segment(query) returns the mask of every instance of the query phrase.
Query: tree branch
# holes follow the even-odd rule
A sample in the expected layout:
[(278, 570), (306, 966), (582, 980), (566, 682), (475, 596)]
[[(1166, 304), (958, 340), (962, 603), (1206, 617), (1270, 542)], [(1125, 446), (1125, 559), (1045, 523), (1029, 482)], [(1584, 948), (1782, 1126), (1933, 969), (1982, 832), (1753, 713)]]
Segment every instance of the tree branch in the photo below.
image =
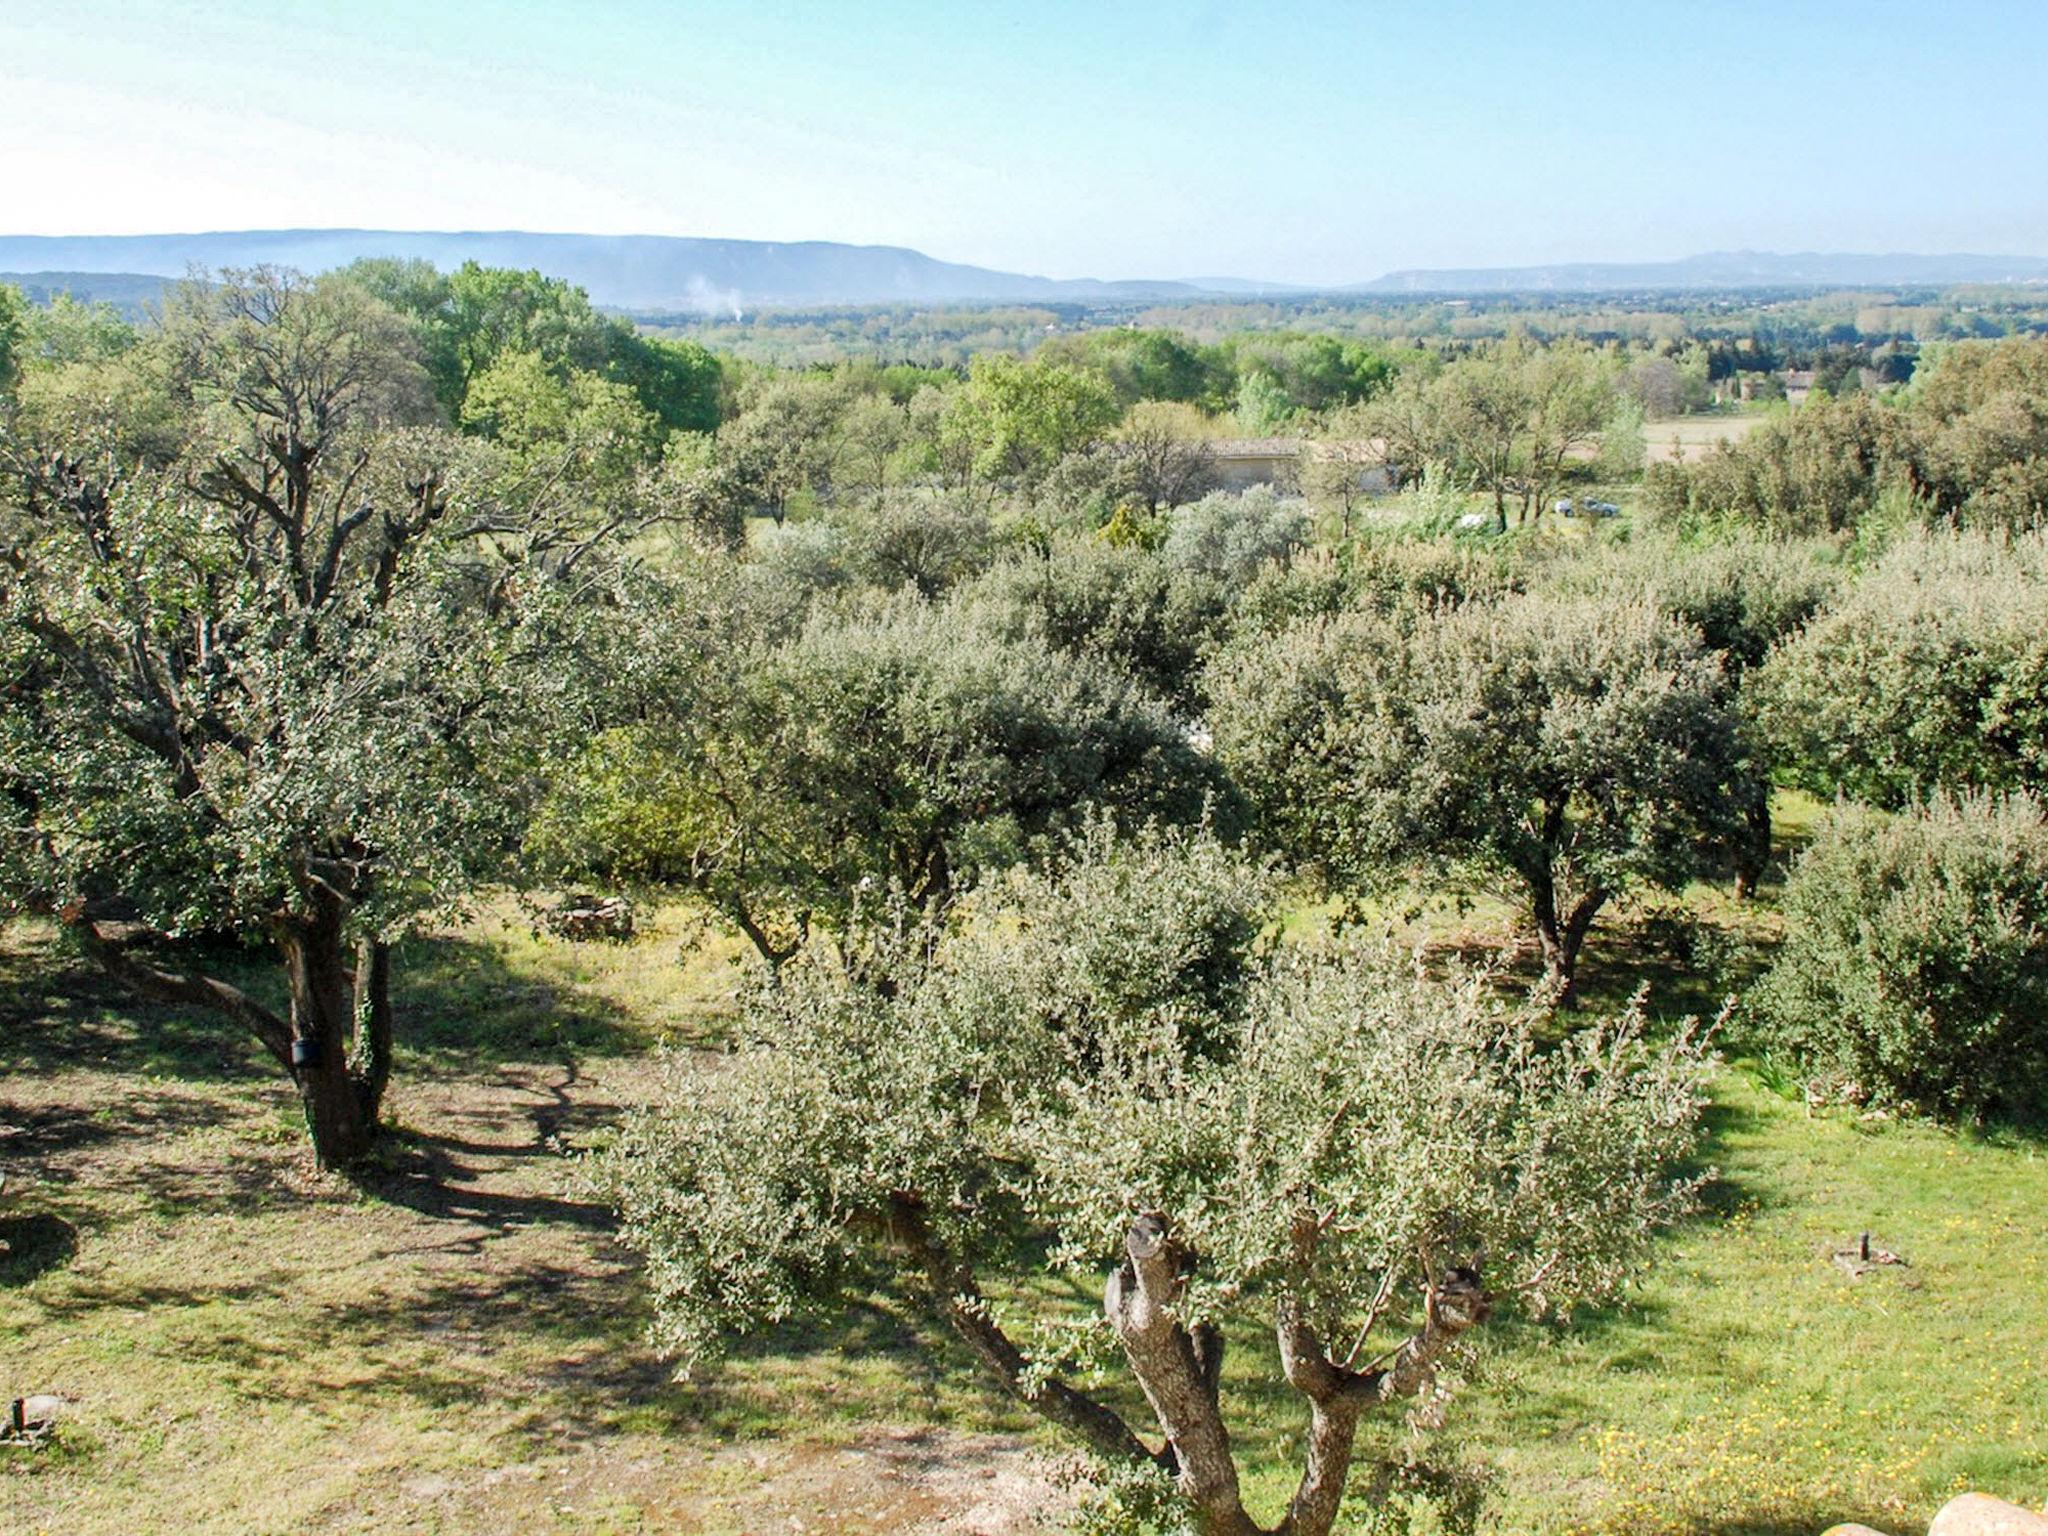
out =
[(90, 914), (88, 904), (80, 903), (62, 909), (58, 915), (86, 951), (109, 975), (143, 997), (159, 1002), (202, 1008), (225, 1015), (250, 1030), (288, 1072), (292, 1071), (291, 1052), (292, 1031), (287, 1022), (235, 986), (208, 976), (169, 970), (148, 963), (131, 951), (134, 934), (120, 934), (115, 923)]
[(901, 1193), (892, 1202), (891, 1217), (893, 1233), (911, 1250), (923, 1269), (933, 1305), (1009, 1392), (1043, 1417), (1076, 1435), (1103, 1457), (1114, 1462), (1159, 1463), (1117, 1412), (1056, 1378), (1027, 1382), (1028, 1361), (991, 1315), (971, 1268), (953, 1254), (931, 1229), (919, 1197)]

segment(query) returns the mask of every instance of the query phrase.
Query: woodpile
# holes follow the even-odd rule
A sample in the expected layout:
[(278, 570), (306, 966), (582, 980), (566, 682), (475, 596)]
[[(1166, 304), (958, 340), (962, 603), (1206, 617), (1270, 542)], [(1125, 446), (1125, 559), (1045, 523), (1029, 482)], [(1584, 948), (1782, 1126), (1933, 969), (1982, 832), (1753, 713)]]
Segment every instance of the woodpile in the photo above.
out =
[(599, 940), (623, 941), (631, 938), (634, 931), (631, 903), (623, 896), (601, 897), (579, 893), (568, 898), (547, 914), (547, 925), (557, 936), (576, 942)]

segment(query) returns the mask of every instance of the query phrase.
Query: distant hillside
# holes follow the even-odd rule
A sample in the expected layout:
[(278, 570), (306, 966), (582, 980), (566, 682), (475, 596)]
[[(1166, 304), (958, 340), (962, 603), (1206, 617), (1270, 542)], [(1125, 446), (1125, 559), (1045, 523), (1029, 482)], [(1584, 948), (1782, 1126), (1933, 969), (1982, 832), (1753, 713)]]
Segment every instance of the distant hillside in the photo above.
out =
[(1369, 294), (1435, 293), (1456, 294), (1803, 287), (1941, 286), (1961, 283), (2048, 282), (2048, 258), (1960, 255), (1720, 252), (1655, 263), (1577, 263), (1513, 268), (1402, 270), (1344, 290)]
[(597, 304), (642, 311), (728, 312), (768, 305), (807, 305), (1175, 298), (1200, 291), (1186, 283), (1056, 280), (941, 262), (910, 249), (820, 242), (776, 243), (738, 240), (501, 232), (417, 232), (358, 230), (285, 230), (137, 236), (0, 236), (0, 271), (185, 275), (189, 269), (275, 264), (320, 272), (366, 256), (424, 257), (445, 271), (471, 258), (490, 266), (534, 268), (583, 286)]
[(140, 319), (147, 307), (160, 299), (167, 281), (164, 277), (130, 272), (45, 271), (0, 272), (0, 283), (15, 287), (36, 304), (48, 304), (61, 294), (68, 294), (79, 302), (107, 303), (131, 320)]
[[(134, 236), (0, 236), (0, 271), (40, 297), (60, 290), (113, 303), (132, 314), (158, 295), (164, 281), (201, 269), (277, 264), (317, 273), (366, 256), (422, 257), (446, 271), (471, 258), (490, 266), (534, 268), (584, 287), (596, 303), (646, 316), (675, 313), (728, 316), (758, 308), (1006, 303), (1168, 302), (1198, 297), (1279, 298), (1317, 292), (1304, 286), (1232, 277), (1124, 281), (1058, 280), (939, 261), (911, 249), (814, 241), (788, 243), (648, 236), (351, 230), (282, 230)], [(1405, 270), (1331, 291), (1359, 296), (1917, 286), (2048, 281), (2048, 258), (2002, 256), (1717, 252), (1664, 262), (1576, 263), (1508, 268)]]

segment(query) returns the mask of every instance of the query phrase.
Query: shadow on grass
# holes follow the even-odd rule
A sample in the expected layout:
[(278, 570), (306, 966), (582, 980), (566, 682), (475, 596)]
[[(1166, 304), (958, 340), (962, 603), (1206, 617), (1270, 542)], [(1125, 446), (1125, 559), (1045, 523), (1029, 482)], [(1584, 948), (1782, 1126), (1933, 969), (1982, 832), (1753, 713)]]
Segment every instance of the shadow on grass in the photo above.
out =
[(0, 1099), (0, 1150), (11, 1160), (32, 1163), (89, 1150), (102, 1144), (150, 1136), (173, 1136), (223, 1125), (239, 1117), (226, 1103), (187, 1094), (152, 1097), (123, 1096), (95, 1105), (72, 1103), (12, 1105)]
[[(19, 925), (0, 933), (0, 1068), (9, 1073), (45, 1074), (80, 1068), (188, 1080), (218, 1081), (262, 1077), (276, 1070), (252, 1037), (216, 1014), (149, 1003), (124, 989), (53, 933)], [(263, 995), (260, 953), (209, 945), (200, 958), (217, 973)]]
[(477, 1252), (492, 1237), (537, 1224), (555, 1224), (608, 1232), (617, 1224), (614, 1213), (604, 1204), (533, 1192), (509, 1192), (479, 1187), (478, 1176), (457, 1159), (457, 1152), (483, 1153), (496, 1158), (562, 1160), (544, 1140), (525, 1147), (468, 1142), (394, 1127), (379, 1142), (376, 1167), (362, 1175), (359, 1186), (377, 1198), (437, 1220), (459, 1221), (479, 1229), (468, 1243)]
[[(48, 930), (19, 925), (0, 934), (0, 1071), (44, 1074), (85, 1068), (190, 1081), (227, 1081), (274, 1077), (278, 1070), (251, 1035), (222, 1016), (200, 1009), (165, 1006), (137, 998)], [(644, 1050), (648, 1042), (618, 1010), (553, 980), (521, 970), (490, 944), (465, 937), (438, 935), (406, 941), (394, 957), (395, 1030), (400, 1054), (428, 1064), (467, 1068), (514, 1062), (572, 1061), (579, 1055), (621, 1055)], [(180, 949), (177, 962), (235, 984), (275, 1010), (284, 1010), (283, 974), (263, 947), (215, 943)]]
[(394, 955), (394, 1006), (400, 1050), (431, 1062), (471, 1067), (508, 1062), (572, 1061), (579, 1055), (623, 1055), (645, 1050), (648, 1042), (619, 1010), (549, 978), (513, 965), (499, 948), (467, 937), (439, 935), (405, 941)]
[(52, 1213), (41, 1212), (0, 1218), (0, 1286), (25, 1285), (49, 1270), (67, 1265), (77, 1252), (77, 1230), (71, 1223)]

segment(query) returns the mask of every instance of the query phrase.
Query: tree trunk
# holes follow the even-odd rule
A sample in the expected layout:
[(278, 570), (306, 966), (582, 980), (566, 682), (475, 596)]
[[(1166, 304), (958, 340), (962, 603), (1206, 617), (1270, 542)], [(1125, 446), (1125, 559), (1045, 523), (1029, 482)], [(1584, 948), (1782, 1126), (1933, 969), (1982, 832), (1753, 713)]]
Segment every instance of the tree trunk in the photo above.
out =
[(1576, 971), (1585, 940), (1595, 919), (1607, 900), (1607, 892), (1596, 889), (1582, 897), (1564, 915), (1558, 912), (1554, 888), (1546, 881), (1535, 884), (1533, 914), (1544, 956), (1546, 977), (1556, 988), (1557, 1007), (1566, 1011), (1577, 1008)]
[(1365, 1405), (1359, 1395), (1347, 1393), (1323, 1400), (1311, 1399), (1311, 1415), (1303, 1474), (1281, 1530), (1288, 1536), (1326, 1536), (1333, 1528), (1347, 1489), (1358, 1420)]
[(1745, 811), (1744, 833), (1737, 849), (1735, 895), (1738, 900), (1747, 900), (1754, 896), (1770, 858), (1773, 827), (1768, 785), (1761, 787)]
[(354, 1024), (353, 977), (343, 941), (343, 913), (340, 901), (321, 890), (312, 896), (308, 913), (279, 915), (274, 930), (290, 986), (290, 1018), (294, 1051), (293, 1075), (299, 1090), (316, 1158), (322, 1168), (345, 1171), (368, 1154), (375, 1132), (375, 1120), (367, 1112), (348, 1058), (348, 1047)]
[(1173, 1310), (1182, 1290), (1179, 1259), (1160, 1218), (1147, 1216), (1134, 1221), (1126, 1239), (1127, 1262), (1107, 1282), (1104, 1308), (1175, 1455), (1177, 1489), (1193, 1506), (1200, 1536), (1259, 1536), (1260, 1530), (1242, 1506), (1238, 1474), (1217, 1398), (1217, 1375)]
[(390, 995), (391, 956), (389, 943), (378, 940), (365, 940), (358, 944), (354, 992), (355, 1038), (351, 1066), (365, 1117), (373, 1128), (377, 1125), (392, 1066), (393, 1016)]

